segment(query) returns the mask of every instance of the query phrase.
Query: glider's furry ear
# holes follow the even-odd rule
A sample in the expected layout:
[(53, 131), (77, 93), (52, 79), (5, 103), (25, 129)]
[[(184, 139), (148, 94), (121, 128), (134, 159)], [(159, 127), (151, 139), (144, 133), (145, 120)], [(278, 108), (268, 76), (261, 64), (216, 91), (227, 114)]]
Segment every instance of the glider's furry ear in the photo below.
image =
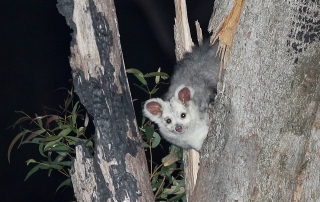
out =
[(176, 89), (175, 94), (175, 99), (179, 100), (184, 104), (192, 99), (194, 94), (194, 89), (190, 87), (188, 87), (184, 85), (181, 85)]
[(162, 116), (163, 110), (164, 104), (165, 104), (163, 100), (159, 98), (154, 98), (147, 100), (144, 105), (143, 111), (144, 115), (152, 121), (156, 122), (157, 119)]

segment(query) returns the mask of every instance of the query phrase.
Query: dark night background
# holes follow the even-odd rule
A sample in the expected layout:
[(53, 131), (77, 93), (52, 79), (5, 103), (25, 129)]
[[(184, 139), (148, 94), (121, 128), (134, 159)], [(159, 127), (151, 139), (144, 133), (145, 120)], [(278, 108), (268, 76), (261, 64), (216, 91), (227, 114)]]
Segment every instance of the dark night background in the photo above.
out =
[[(7, 159), (7, 150), (13, 138), (19, 133), (19, 129), (5, 129), (16, 121), (20, 116), (14, 112), (22, 110), (30, 115), (43, 114), (43, 106), (55, 108), (62, 103), (64, 98), (61, 91), (54, 91), (62, 87), (71, 88), (71, 83), (67, 80), (71, 79), (71, 71), (68, 60), (70, 53), (69, 48), (72, 30), (66, 25), (64, 17), (58, 13), (56, 6), (57, 2), (53, 0), (2, 0), (0, 4), (0, 49), (1, 53), (0, 60), (1, 77), (0, 90), (1, 105), (0, 134), (1, 149), (0, 154), (0, 200), (5, 202), (36, 201), (73, 201), (73, 192), (69, 187), (62, 193), (62, 189), (55, 193), (57, 187), (65, 178), (59, 173), (54, 171), (49, 178), (46, 170), (40, 170), (32, 175), (28, 180), (24, 181), (26, 175), (34, 165), (27, 166), (25, 161), (31, 158), (39, 159), (38, 146), (24, 145), (17, 149), (16, 144), (11, 153), (11, 165)], [(144, 73), (155, 71), (160, 67), (166, 72), (170, 73), (175, 61), (173, 33), (174, 17), (174, 0), (115, 0), (120, 32), (121, 42), (126, 68), (138, 68)], [(194, 21), (198, 19), (200, 23), (205, 36), (207, 36), (206, 30), (213, 6), (213, 0), (199, 0), (197, 1), (187, 1), (189, 20), (194, 41), (196, 40)], [(131, 86), (132, 98), (137, 98), (141, 101), (147, 99), (147, 95), (140, 97), (141, 92), (136, 87)], [(129, 82), (135, 81), (133, 77), (129, 77)], [(139, 110), (139, 104), (135, 104), (136, 110)]]

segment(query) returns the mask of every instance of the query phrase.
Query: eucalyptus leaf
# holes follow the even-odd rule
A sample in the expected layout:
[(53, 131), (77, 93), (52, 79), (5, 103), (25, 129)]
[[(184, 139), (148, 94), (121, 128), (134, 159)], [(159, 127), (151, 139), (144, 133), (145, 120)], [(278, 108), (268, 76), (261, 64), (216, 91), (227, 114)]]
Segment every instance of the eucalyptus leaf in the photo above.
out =
[(157, 174), (156, 176), (152, 177), (151, 184), (155, 184), (158, 180), (158, 176), (159, 177)]
[(63, 167), (56, 162), (44, 161), (44, 162), (39, 165), (41, 165), (40, 168), (43, 169), (48, 169), (53, 168), (57, 170), (59, 170), (63, 168)]
[(149, 145), (147, 143), (143, 142), (143, 148), (149, 148)]
[(45, 138), (44, 138), (39, 141), (41, 143), (54, 141), (62, 137), (56, 136), (50, 136)]
[(60, 184), (56, 190), (56, 193), (61, 187), (66, 186), (71, 186), (72, 184), (72, 182), (70, 178), (68, 178)]
[(12, 141), (8, 149), (8, 160), (10, 164), (10, 156), (12, 149), (14, 145), (19, 139), (25, 135), (27, 131), (25, 130), (23, 131), (16, 136)]
[(24, 181), (25, 181), (34, 173), (39, 170), (40, 166), (40, 164), (37, 165), (30, 170), (27, 175)]
[(40, 128), (43, 128), (43, 125), (42, 118), (45, 118), (43, 117), (36, 117), (36, 119)]
[(147, 90), (144, 88), (134, 83), (132, 84), (134, 85), (142, 90), (148, 94), (149, 94), (148, 90)]
[(161, 140), (161, 139), (160, 135), (156, 132), (153, 133), (152, 146), (150, 147), (154, 148), (158, 146)]
[(144, 128), (146, 132), (145, 132), (148, 142), (152, 137), (153, 139), (154, 130), (153, 126), (151, 126), (145, 125)]
[(72, 128), (69, 127), (64, 129), (57, 135), (60, 136), (64, 137), (67, 136), (72, 130)]
[(33, 159), (30, 159), (26, 161), (27, 165), (29, 165), (31, 163), (36, 163), (38, 162)]
[(154, 94), (158, 91), (159, 88), (155, 88), (149, 93), (153, 95)]
[(50, 177), (53, 170), (54, 169), (49, 169), (48, 174), (49, 178)]
[(178, 156), (177, 152), (174, 152), (170, 153), (165, 157), (162, 159), (162, 164), (163, 162), (164, 166), (168, 166), (178, 161), (179, 160), (180, 160), (179, 156)]
[(174, 202), (178, 201), (184, 197), (185, 197), (185, 193), (186, 192), (182, 193), (174, 197), (173, 197), (170, 199), (168, 200), (171, 202), (171, 201)]
[[(32, 119), (28, 116), (24, 116), (26, 117), (22, 117), (17, 120), (12, 126), (13, 128), (17, 125), (23, 122)], [(18, 111), (17, 113), (19, 113)]]
[(79, 101), (77, 101), (74, 106), (71, 114), (72, 118), (72, 125), (75, 126), (76, 125), (77, 113), (76, 113), (78, 109)]
[(48, 156), (44, 154), (44, 149), (43, 151), (44, 147), (44, 143), (40, 143), (38, 148), (39, 152), (43, 157), (47, 157)]
[(45, 150), (51, 147), (53, 147), (59, 145), (59, 143), (58, 145), (59, 141), (63, 138), (61, 136), (59, 139), (52, 141), (46, 144), (44, 148), (44, 151), (47, 151)]
[(144, 115), (142, 118), (142, 121), (141, 125), (145, 125), (144, 124), (146, 120), (146, 117)]
[(133, 73), (143, 85), (147, 85), (147, 83), (145, 79), (143, 74), (142, 73), (142, 72), (137, 69), (133, 68), (129, 69), (127, 69), (126, 72), (129, 73)]
[(160, 76), (169, 78), (169, 75), (167, 73), (163, 72), (152, 72), (147, 74), (143, 77), (149, 78), (147, 77), (151, 77)]
[(73, 153), (73, 150), (72, 150), (68, 147), (64, 145), (58, 145), (60, 146), (50, 147), (46, 149), (45, 150), (45, 151), (49, 151), (62, 152)]
[[(159, 75), (155, 77), (155, 82), (157, 85), (160, 81), (160, 76)], [(159, 67), (157, 72), (161, 72), (161, 68)]]

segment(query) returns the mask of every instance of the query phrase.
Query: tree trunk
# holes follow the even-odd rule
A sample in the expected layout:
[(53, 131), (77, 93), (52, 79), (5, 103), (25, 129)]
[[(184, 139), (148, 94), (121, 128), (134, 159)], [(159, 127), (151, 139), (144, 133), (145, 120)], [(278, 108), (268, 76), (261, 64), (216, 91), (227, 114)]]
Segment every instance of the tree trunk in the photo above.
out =
[(94, 139), (95, 144), (94, 157), (90, 156), (83, 145), (79, 144), (76, 148), (76, 158), (73, 162), (71, 173), (75, 194), (78, 201), (144, 201), (149, 202), (154, 200), (150, 183), (144, 150), (143, 150), (136, 122), (124, 66), (119, 38), (115, 9), (113, 0), (59, 0), (58, 8), (61, 14), (65, 16), (68, 24), (74, 31), (71, 46), (71, 54), (70, 61), (75, 89), (82, 103), (92, 117), (96, 130)]
[[(239, 24), (233, 43), (232, 50), (225, 73), (223, 85), (219, 91), (213, 111), (214, 117), (210, 133), (202, 149), (199, 174), (192, 201), (320, 201), (320, 111), (319, 107), (320, 97), (320, 12), (319, 1), (308, 1), (296, 0), (280, 1), (246, 0), (243, 9)], [(233, 1), (226, 1), (216, 0), (215, 16), (211, 19), (210, 29), (217, 33), (220, 24), (232, 7)]]

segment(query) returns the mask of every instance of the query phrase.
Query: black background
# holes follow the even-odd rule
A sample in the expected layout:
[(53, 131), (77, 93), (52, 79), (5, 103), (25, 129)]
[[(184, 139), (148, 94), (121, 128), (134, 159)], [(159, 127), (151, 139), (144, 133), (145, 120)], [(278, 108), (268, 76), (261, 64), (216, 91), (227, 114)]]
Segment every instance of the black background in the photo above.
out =
[[(68, 201), (73, 200), (73, 193), (70, 188), (55, 193), (57, 187), (65, 178), (60, 174), (54, 171), (49, 178), (46, 170), (41, 170), (32, 175), (28, 180), (24, 180), (32, 165), (27, 166), (25, 160), (39, 157), (37, 146), (24, 145), (18, 149), (14, 146), (11, 156), (11, 163), (9, 164), (7, 158), (7, 153), (11, 140), (20, 132), (19, 128), (13, 129), (5, 129), (16, 121), (20, 116), (14, 112), (22, 110), (30, 115), (43, 113), (43, 106), (54, 108), (63, 103), (64, 95), (56, 89), (63, 87), (71, 89), (71, 71), (68, 60), (72, 30), (66, 25), (65, 20), (58, 12), (56, 6), (57, 2), (52, 0), (2, 0), (0, 4), (0, 73), (1, 77), (0, 84), (1, 111), (0, 116), (0, 201)], [(115, 0), (120, 32), (121, 44), (126, 68), (136, 68), (145, 73), (155, 71), (160, 67), (166, 72), (170, 73), (175, 62), (173, 33), (174, 17), (174, 0)], [(199, 0), (197, 1), (187, 1), (189, 20), (194, 41), (196, 41), (194, 21), (198, 19), (202, 27), (205, 36), (208, 36), (206, 29), (213, 7), (213, 0)], [(131, 84), (132, 99), (140, 99), (135, 103), (136, 114), (140, 114), (139, 102), (149, 98)], [(129, 82), (135, 82), (135, 78), (129, 75)]]

